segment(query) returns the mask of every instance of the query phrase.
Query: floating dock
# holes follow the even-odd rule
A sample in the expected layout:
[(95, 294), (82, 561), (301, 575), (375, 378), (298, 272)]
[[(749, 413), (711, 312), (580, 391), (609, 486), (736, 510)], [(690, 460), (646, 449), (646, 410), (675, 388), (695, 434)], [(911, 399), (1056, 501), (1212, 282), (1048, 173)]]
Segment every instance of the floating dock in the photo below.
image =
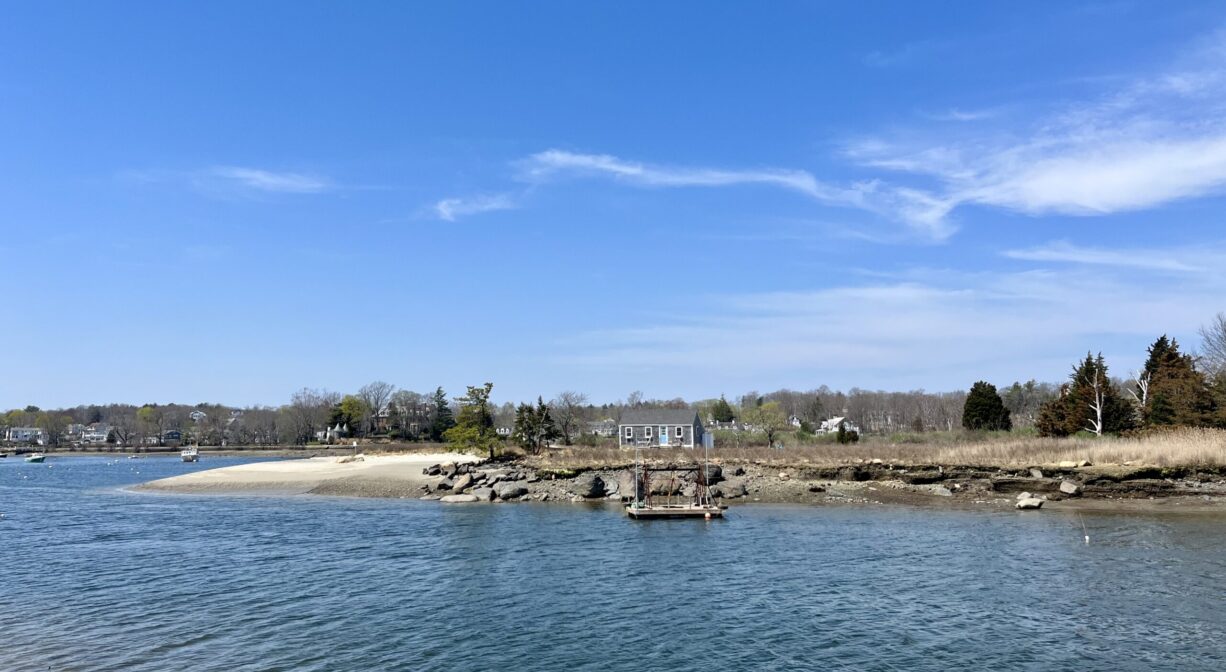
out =
[(712, 505), (679, 504), (675, 505), (658, 505), (630, 506), (626, 507), (626, 513), (630, 518), (638, 520), (663, 519), (696, 518), (709, 519), (722, 518), (724, 514), (723, 507)]

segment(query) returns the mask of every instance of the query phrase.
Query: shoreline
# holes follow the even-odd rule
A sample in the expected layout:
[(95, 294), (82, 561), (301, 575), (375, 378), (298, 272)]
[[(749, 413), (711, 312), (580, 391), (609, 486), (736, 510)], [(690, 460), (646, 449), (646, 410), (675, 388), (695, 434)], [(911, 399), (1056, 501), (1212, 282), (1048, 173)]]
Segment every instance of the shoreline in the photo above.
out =
[[(887, 504), (926, 507), (1013, 509), (1024, 493), (1040, 500), (1042, 509), (1058, 511), (1226, 513), (1226, 474), (1216, 468), (1067, 464), (1013, 467), (902, 465), (863, 461), (854, 464), (825, 466), (728, 463), (712, 465), (711, 491), (723, 504), (799, 504), (804, 505)], [(625, 465), (549, 467), (529, 459), (486, 461), (474, 456), (451, 453), (395, 453), (352, 456), (351, 450), (344, 455), (258, 462), (206, 470), (140, 484), (129, 489), (136, 491), (203, 495), (228, 494), (418, 499), (458, 503), (503, 502), (626, 502), (633, 491), (633, 473)], [(693, 482), (654, 483), (655, 496), (684, 497), (693, 492)]]

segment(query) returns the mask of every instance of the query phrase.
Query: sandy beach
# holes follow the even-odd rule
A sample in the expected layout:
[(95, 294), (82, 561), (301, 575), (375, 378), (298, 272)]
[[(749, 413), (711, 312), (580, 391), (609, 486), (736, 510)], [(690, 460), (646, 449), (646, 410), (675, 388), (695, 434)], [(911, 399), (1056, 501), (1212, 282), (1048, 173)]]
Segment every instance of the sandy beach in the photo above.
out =
[(349, 494), (371, 496), (405, 496), (421, 494), (421, 486), (434, 480), (422, 474), (423, 468), (436, 464), (451, 462), (459, 464), (478, 461), (478, 457), (453, 453), (373, 455), (315, 457), (304, 459), (259, 462), (202, 471), (149, 482), (136, 487), (140, 490), (203, 494), (220, 494), (240, 492), (268, 492), (284, 494)]

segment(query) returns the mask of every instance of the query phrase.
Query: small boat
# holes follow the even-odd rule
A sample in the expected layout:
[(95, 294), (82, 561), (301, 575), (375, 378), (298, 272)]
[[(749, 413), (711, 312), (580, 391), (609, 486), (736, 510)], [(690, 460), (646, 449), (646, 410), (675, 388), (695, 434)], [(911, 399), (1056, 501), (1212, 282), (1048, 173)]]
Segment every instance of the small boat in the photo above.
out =
[(182, 449), (180, 455), (183, 462), (197, 462), (199, 458), (198, 447), (193, 446)]
[(25, 462), (30, 463), (42, 463), (46, 460), (46, 455), (39, 453), (34, 453), (25, 457)]

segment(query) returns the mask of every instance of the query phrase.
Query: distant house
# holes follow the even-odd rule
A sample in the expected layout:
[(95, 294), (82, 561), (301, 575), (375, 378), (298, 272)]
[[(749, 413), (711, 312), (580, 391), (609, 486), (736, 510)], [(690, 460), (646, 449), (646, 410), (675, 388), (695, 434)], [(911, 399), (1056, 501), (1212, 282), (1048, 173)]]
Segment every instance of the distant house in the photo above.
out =
[(587, 433), (591, 435), (611, 438), (617, 435), (618, 424), (613, 418), (605, 418), (607, 419), (587, 423)]
[(497, 426), (496, 429), (496, 434), (501, 437), (510, 437), (513, 432), (513, 428), (506, 426)]
[(7, 429), (4, 436), (5, 440), (11, 443), (30, 444), (44, 445), (46, 443), (47, 435), (42, 429), (35, 427), (12, 427)]
[(189, 418), (194, 422), (197, 423), (204, 421), (208, 417), (207, 413), (200, 410), (194, 410), (189, 414)]
[(81, 438), (81, 443), (87, 445), (99, 445), (107, 443), (111, 435), (111, 428), (109, 424), (98, 423), (94, 423), (87, 426), (82, 433)]
[(619, 446), (683, 447), (690, 448), (704, 445), (708, 437), (696, 411), (685, 409), (670, 409), (653, 408), (649, 409), (631, 409), (624, 412), (618, 424)]
[(164, 432), (161, 437), (164, 445), (173, 447), (181, 445), (182, 441), (182, 431), (172, 429)]
[(859, 427), (841, 415), (837, 417), (833, 417), (822, 422), (821, 426), (815, 432), (819, 434), (837, 433), (841, 423), (845, 427), (846, 431), (853, 431), (859, 433)]

